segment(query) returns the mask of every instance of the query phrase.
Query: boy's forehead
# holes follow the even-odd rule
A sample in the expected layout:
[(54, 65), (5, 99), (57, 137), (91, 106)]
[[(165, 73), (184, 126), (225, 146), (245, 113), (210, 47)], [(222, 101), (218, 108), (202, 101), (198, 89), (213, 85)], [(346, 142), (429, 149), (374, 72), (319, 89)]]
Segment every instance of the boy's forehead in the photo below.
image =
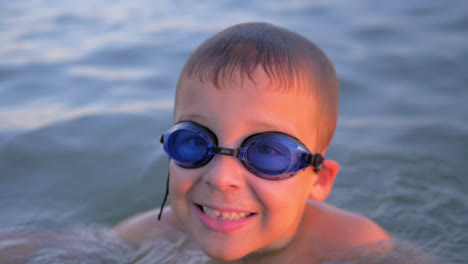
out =
[[(221, 78), (218, 86), (208, 80), (204, 80), (195, 76), (184, 76), (180, 78), (177, 89), (174, 110), (174, 118), (178, 119), (183, 112), (185, 116), (189, 112), (198, 112), (200, 108), (205, 109), (205, 104), (209, 101), (220, 101), (216, 104), (210, 103), (211, 107), (216, 105), (216, 109), (225, 109), (227, 103), (234, 103), (239, 107), (243, 107), (247, 102), (245, 101), (254, 102), (259, 106), (263, 105), (269, 101), (273, 94), (279, 94), (286, 97), (291, 94), (294, 97), (299, 97), (297, 101), (292, 102), (288, 100), (290, 107), (283, 110), (289, 112), (296, 108), (292, 105), (304, 105), (300, 112), (296, 113), (297, 117), (305, 115), (309, 116), (314, 115), (313, 120), (316, 119), (315, 114), (320, 111), (318, 102), (309, 88), (300, 86), (295, 83), (289, 83), (289, 86), (285, 86), (283, 82), (271, 77), (263, 71), (257, 71), (251, 75), (242, 75), (238, 72), (232, 75), (224, 76)], [(224, 98), (214, 95), (219, 93), (224, 94)]]
[[(309, 115), (317, 111), (319, 106), (314, 96), (303, 87), (285, 87), (279, 82), (269, 76), (264, 72), (259, 71), (249, 76), (243, 76), (239, 74), (230, 76), (222, 79), (218, 88), (212, 82), (195, 77), (191, 77), (185, 76), (180, 78), (176, 96), (174, 116), (179, 116), (176, 114), (182, 110), (185, 114), (195, 112), (200, 108), (205, 108), (208, 103), (218, 109), (222, 109), (230, 105), (234, 105), (241, 108), (249, 103), (257, 105), (259, 107), (266, 105), (271, 105), (270, 101), (274, 98), (282, 98), (281, 103), (284, 111), (292, 112), (296, 105), (304, 106), (296, 115)], [(212, 101), (219, 101), (213, 104)]]

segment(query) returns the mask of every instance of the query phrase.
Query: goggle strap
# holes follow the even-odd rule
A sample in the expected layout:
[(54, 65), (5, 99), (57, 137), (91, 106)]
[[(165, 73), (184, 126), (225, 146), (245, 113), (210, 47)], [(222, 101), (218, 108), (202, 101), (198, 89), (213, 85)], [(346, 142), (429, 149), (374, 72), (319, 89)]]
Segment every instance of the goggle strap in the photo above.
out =
[[(166, 183), (166, 188), (164, 196), (160, 209), (158, 216), (158, 220), (159, 222), (162, 216), (163, 210), (163, 209), (167, 200), (169, 192), (169, 171), (167, 176)], [(164, 144), (164, 134), (162, 134), (160, 138), (160, 143), (163, 144)], [(169, 159), (170, 161), (170, 158)]]
[(314, 170), (317, 174), (320, 171), (323, 166), (323, 163), (324, 159), (321, 154), (312, 154), (310, 163), (314, 168)]
[(160, 209), (158, 216), (158, 220), (159, 222), (162, 216), (163, 210), (163, 209), (167, 200), (169, 192), (169, 171), (167, 176), (166, 183), (166, 188), (165, 193)]

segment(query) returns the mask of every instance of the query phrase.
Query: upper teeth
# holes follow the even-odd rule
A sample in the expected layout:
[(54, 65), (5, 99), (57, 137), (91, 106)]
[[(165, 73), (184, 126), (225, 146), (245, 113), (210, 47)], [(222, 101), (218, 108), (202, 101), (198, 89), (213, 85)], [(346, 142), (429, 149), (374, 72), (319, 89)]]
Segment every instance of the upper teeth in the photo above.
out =
[(202, 205), (203, 212), (210, 217), (220, 220), (238, 220), (246, 217), (250, 214), (249, 213), (243, 212), (230, 212), (220, 211), (203, 206)]

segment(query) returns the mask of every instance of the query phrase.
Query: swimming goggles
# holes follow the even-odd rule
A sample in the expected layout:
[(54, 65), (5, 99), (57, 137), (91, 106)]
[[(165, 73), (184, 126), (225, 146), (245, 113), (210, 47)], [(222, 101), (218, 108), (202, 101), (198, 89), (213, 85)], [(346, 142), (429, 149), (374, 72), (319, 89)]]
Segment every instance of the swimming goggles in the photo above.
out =
[(282, 180), (293, 176), (299, 171), (312, 166), (317, 173), (323, 165), (323, 157), (319, 154), (313, 154), (297, 139), (284, 133), (278, 132), (264, 132), (251, 135), (244, 140), (240, 147), (235, 149), (219, 147), (217, 138), (214, 133), (207, 128), (199, 124), (189, 121), (183, 121), (176, 124), (164, 134), (162, 135), (161, 140), (165, 151), (175, 162), (178, 166), (189, 169), (199, 168), (205, 165), (216, 155), (223, 155), (232, 156), (240, 160), (245, 167), (253, 174), (261, 178), (269, 180)]

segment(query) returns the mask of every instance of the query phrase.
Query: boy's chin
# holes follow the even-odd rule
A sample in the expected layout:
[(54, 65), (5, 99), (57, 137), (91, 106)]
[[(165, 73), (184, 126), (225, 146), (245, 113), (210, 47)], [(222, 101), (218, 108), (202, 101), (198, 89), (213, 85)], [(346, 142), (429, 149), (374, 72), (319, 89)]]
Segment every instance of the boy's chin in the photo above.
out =
[(263, 248), (256, 248), (249, 245), (247, 241), (236, 243), (236, 246), (222, 245), (222, 243), (217, 243), (214, 245), (205, 244), (203, 245), (199, 245), (204, 253), (211, 258), (220, 261), (229, 262), (239, 260), (245, 260), (249, 263), (256, 263), (255, 259), (256, 260), (260, 259), (268, 255), (274, 254), (279, 251), (285, 245), (282, 243), (288, 243), (291, 239), (285, 239), (285, 241), (282, 241)]
[(225, 245), (221, 246), (221, 244), (214, 245), (210, 245), (207, 244), (203, 245), (199, 245), (204, 253), (211, 258), (220, 261), (228, 262), (242, 259), (250, 253), (251, 253), (248, 248), (246, 248), (230, 247), (229, 245)]
[(232, 251), (228, 252), (227, 250), (218, 251), (208, 250), (204, 250), (204, 253), (210, 257), (211, 258), (220, 261), (229, 262), (242, 259), (242, 258), (246, 256), (245, 254), (240, 254), (242, 253)]

